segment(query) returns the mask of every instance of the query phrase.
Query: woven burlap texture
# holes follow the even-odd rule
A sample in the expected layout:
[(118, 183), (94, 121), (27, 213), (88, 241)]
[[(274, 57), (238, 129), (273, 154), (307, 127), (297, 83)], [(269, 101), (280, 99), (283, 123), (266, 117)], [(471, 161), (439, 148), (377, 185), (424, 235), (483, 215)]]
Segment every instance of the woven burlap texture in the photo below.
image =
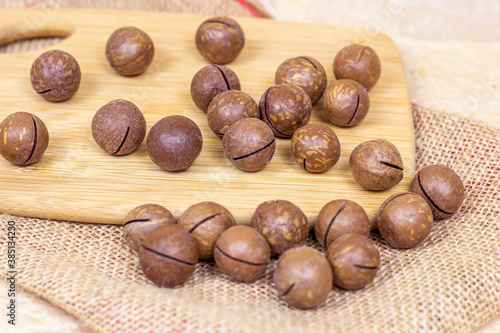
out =
[[(335, 288), (331, 291), (325, 304), (316, 309), (306, 311), (290, 308), (277, 297), (272, 280), (275, 263), (269, 266), (264, 276), (254, 283), (236, 283), (219, 272), (214, 263), (200, 263), (195, 273), (184, 285), (171, 289), (158, 288), (145, 278), (138, 263), (138, 257), (123, 241), (121, 226), (85, 224), (21, 218), (0, 214), (1, 232), (0, 251), (6, 263), (6, 240), (8, 221), (16, 221), (18, 284), (37, 295), (61, 307), (81, 320), (97, 332), (147, 332), (174, 331), (197, 332), (308, 332), (312, 331), (379, 332), (462, 332), (474, 330), (500, 314), (500, 225), (498, 221), (500, 214), (500, 182), (500, 131), (450, 116), (426, 110), (414, 109), (415, 132), (417, 146), (416, 167), (439, 163), (452, 167), (465, 182), (467, 196), (461, 210), (450, 219), (436, 222), (430, 236), (417, 248), (406, 250), (391, 249), (377, 234), (372, 236), (381, 251), (383, 264), (373, 283), (359, 291), (345, 291)], [(311, 238), (307, 244), (319, 248)]]

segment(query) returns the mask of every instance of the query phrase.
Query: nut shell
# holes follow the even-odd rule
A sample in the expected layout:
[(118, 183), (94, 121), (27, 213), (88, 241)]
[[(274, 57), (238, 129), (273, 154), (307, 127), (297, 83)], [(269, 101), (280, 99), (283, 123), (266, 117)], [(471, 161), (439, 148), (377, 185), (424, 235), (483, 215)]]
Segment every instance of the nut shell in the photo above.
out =
[(346, 79), (342, 79), (331, 83), (325, 91), (322, 101), (323, 107), (323, 112), (328, 121), (338, 126), (347, 127), (351, 127), (359, 124), (366, 116), (370, 107), (370, 101), (369, 96), (365, 88), (360, 84), (355, 81)]
[(164, 170), (169, 171), (182, 171), (190, 167), (201, 152), (203, 143), (203, 138), (200, 130), (196, 124), (189, 118), (179, 115), (172, 115), (164, 118), (157, 122), (151, 129), (147, 137), (146, 144), (148, 154), (154, 163)]
[(231, 213), (223, 206), (214, 202), (205, 201), (207, 202), (201, 202), (191, 206), (181, 215), (178, 221), (178, 225), (191, 233), (197, 242), (197, 247), (200, 260), (212, 259), (214, 255), (214, 250), (215, 244), (220, 235), (227, 229), (235, 225), (235, 220)]
[(360, 144), (353, 150), (350, 156), (349, 163), (352, 176), (360, 185), (369, 190), (379, 191), (388, 189), (398, 184), (403, 178), (403, 162), (400, 153), (394, 145), (385, 139), (377, 139), (375, 140), (367, 141)]
[(307, 309), (316, 307), (325, 301), (332, 287), (332, 272), (329, 264), (325, 256), (315, 249), (308, 247), (300, 247), (296, 248), (292, 248), (283, 253), (277, 263), (274, 275), (274, 281), (278, 296), (290, 305), (302, 309)]
[(72, 97), (79, 89), (81, 78), (81, 73), (79, 65), (75, 58), (68, 53), (60, 50), (52, 50), (44, 53), (37, 58), (32, 65), (30, 73), (32, 87), (40, 96), (49, 101), (54, 102), (58, 102), (66, 100)]
[(34, 115), (26, 112), (17, 112), (10, 115), (0, 123), (0, 155), (13, 164), (23, 166), (32, 164), (40, 160), (48, 146), (49, 140), (49, 134), (45, 125), (41, 119)]
[(465, 189), (462, 181), (458, 175), (449, 167), (442, 165), (431, 165), (423, 168), (415, 175), (410, 185), (410, 191), (421, 195), (428, 203), (433, 213), (434, 219), (441, 219), (449, 217), (458, 211), (464, 200), (465, 196)]
[(228, 63), (234, 60), (240, 53), (244, 46), (245, 39), (243, 31), (240, 25), (235, 20), (228, 17), (222, 17), (213, 17), (203, 22), (199, 27), (196, 33), (195, 38), (196, 47), (202, 56), (211, 63), (220, 64)]
[(258, 206), (251, 219), (250, 225), (263, 235), (268, 242), (271, 248), (272, 255), (279, 255), (290, 248), (303, 245), (308, 235), (309, 229), (308, 221), (306, 216), (299, 207), (289, 201), (283, 200), (270, 200), (262, 203)]
[(333, 65), (335, 78), (338, 79), (350, 79), (358, 82), (366, 88), (366, 90), (370, 90), (377, 82), (381, 74), (381, 62), (376, 52), (371, 47), (359, 44), (352, 44), (341, 49), (335, 57)]
[(228, 67), (221, 65), (209, 65), (200, 69), (194, 76), (191, 83), (191, 96), (193, 101), (198, 108), (204, 112), (207, 112), (209, 106), (212, 100), (219, 94), (228, 90), (240, 90), (241, 86), (237, 75)]
[(321, 98), (327, 86), (327, 78), (326, 73), (322, 65), (314, 58), (306, 56), (300, 56), (285, 60), (278, 68), (275, 75), (275, 84), (293, 84), (299, 86), (307, 93), (311, 100), (312, 105)]
[(380, 255), (378, 250), (374, 243), (367, 237), (357, 234), (346, 234), (335, 240), (328, 249), (327, 256), (329, 262), (332, 268), (334, 284), (341, 288), (349, 290), (359, 289), (365, 286), (374, 279), (380, 266)]
[(269, 87), (261, 98), (259, 105), (261, 119), (267, 123), (271, 128), (275, 136), (285, 138), (291, 138), (294, 132), (302, 126), (307, 125), (310, 119), (312, 110), (311, 100), (301, 87), (291, 84), (282, 84)]
[(126, 100), (117, 99), (110, 102), (100, 108), (96, 113), (92, 121), (92, 134), (96, 142), (102, 150), (112, 155), (125, 155), (130, 153), (137, 149), (143, 141), (146, 134), (146, 122), (144, 116), (135, 104)]
[(145, 204), (134, 208), (127, 215), (124, 221), (123, 228), (123, 233), (125, 240), (133, 251), (139, 252), (140, 247), (147, 235), (157, 227), (170, 224), (175, 224), (175, 219), (171, 212), (163, 206), (156, 204)]
[(140, 29), (133, 27), (124, 27), (118, 29), (112, 33), (107, 42), (106, 47), (106, 57), (111, 67), (118, 73), (125, 76), (133, 76), (141, 74), (146, 71), (153, 59), (154, 55), (154, 45), (149, 35)]
[(145, 275), (158, 286), (163, 287), (173, 287), (183, 283), (194, 273), (198, 260), (198, 256), (195, 238), (188, 232), (177, 225), (166, 225), (154, 229), (145, 239), (139, 251), (139, 263)]
[(251, 96), (243, 92), (236, 90), (229, 90), (221, 93), (214, 98), (209, 105), (207, 112), (207, 121), (209, 126), (214, 133), (221, 138), (222, 138), (230, 126), (237, 121), (243, 118), (256, 118), (260, 119), (260, 113), (257, 104)]
[(223, 145), (225, 154), (232, 164), (241, 170), (249, 172), (253, 172), (261, 170), (270, 162), (274, 154), (276, 146), (276, 141), (271, 129), (261, 120), (253, 118), (243, 118), (231, 125), (223, 138)]
[(314, 173), (323, 172), (334, 166), (339, 160), (341, 152), (341, 146), (337, 136), (333, 130), (324, 124), (308, 124), (298, 129), (293, 135), (291, 143), (292, 154), (297, 164), (307, 171)]
[(315, 222), (314, 229), (315, 236), (320, 245), (327, 249), (334, 240), (346, 234), (359, 234), (368, 238), (370, 231), (370, 221), (366, 212), (360, 205), (355, 202), (348, 200), (341, 199), (328, 202), (321, 210)]
[(409, 192), (393, 194), (383, 203), (379, 210), (377, 221), (379, 230), (384, 239), (393, 247), (402, 249), (413, 248), (422, 242), (428, 235), (432, 229), (433, 221), (433, 217), (431, 209), (427, 203), (420, 195)]
[(223, 232), (216, 243), (214, 257), (218, 268), (225, 274), (240, 282), (250, 282), (255, 280), (264, 273), (270, 260), (270, 249), (268, 244), (264, 237), (255, 230), (250, 227), (242, 225), (238, 225), (230, 228)]

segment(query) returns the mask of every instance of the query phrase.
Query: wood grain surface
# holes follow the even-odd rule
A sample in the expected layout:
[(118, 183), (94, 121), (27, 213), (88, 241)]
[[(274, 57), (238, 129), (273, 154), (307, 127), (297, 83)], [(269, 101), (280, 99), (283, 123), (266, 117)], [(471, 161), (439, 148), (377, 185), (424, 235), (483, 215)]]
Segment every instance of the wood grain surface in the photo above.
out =
[[(196, 108), (190, 97), (190, 85), (193, 75), (208, 62), (197, 52), (194, 42), (195, 31), (206, 16), (142, 12), (45, 9), (1, 11), (0, 43), (37, 36), (70, 36), (50, 49), (61, 49), (73, 55), (81, 65), (82, 79), (79, 91), (69, 101), (54, 103), (44, 101), (31, 87), (29, 75), (31, 64), (44, 50), (20, 54), (0, 54), (0, 120), (17, 111), (33, 112), (44, 121), (50, 133), (49, 147), (40, 161), (33, 165), (24, 167), (15, 166), (0, 157), (0, 211), (23, 216), (95, 223), (121, 223), (128, 212), (137, 205), (152, 202), (164, 205), (177, 217), (192, 204), (210, 199), (228, 207), (240, 224), (247, 224), (255, 208), (264, 200), (283, 199), (294, 202), (305, 212), (312, 224), (323, 205), (332, 200), (343, 198), (356, 201), (364, 207), (374, 224), (376, 213), (381, 203), (392, 194), (407, 190), (414, 170), (414, 151), (413, 128), (403, 68), (396, 47), (388, 37), (379, 33), (367, 42), (379, 55), (382, 63), (382, 74), (378, 84), (369, 92), (372, 107), (363, 122), (354, 128), (340, 128), (326, 122), (319, 102), (314, 105), (311, 121), (329, 124), (339, 137), (342, 147), (341, 159), (333, 168), (321, 174), (307, 173), (294, 163), (290, 149), (290, 140), (278, 139), (276, 153), (270, 164), (261, 172), (247, 173), (236, 169), (225, 157), (221, 142), (208, 127), (205, 113)], [(101, 150), (93, 140), (90, 125), (95, 112), (103, 105), (117, 97), (135, 102), (144, 114), (149, 129), (159, 120), (167, 115), (181, 114), (193, 119), (202, 131), (204, 142), (202, 153), (192, 166), (184, 172), (172, 173), (160, 170), (148, 157), (145, 142), (133, 154), (117, 157), (111, 156)], [(362, 31), (323, 25), (291, 23), (249, 18), (237, 18), (246, 35), (244, 51), (229, 65), (239, 77), (243, 91), (247, 92), (258, 102), (264, 91), (273, 84), (275, 71), (282, 61), (295, 56), (306, 55), (314, 57), (324, 65), (330, 83), (334, 80), (332, 65), (335, 54), (344, 46), (356, 41)], [(370, 193), (352, 179), (348, 162), (350, 153), (360, 142), (384, 137), (394, 143), (402, 154), (405, 171), (403, 181), (391, 190)], [(121, 77), (111, 69), (105, 57), (105, 45), (110, 33), (123, 26), (136, 26), (147, 32), (155, 43), (155, 58), (145, 74), (134, 77)]]

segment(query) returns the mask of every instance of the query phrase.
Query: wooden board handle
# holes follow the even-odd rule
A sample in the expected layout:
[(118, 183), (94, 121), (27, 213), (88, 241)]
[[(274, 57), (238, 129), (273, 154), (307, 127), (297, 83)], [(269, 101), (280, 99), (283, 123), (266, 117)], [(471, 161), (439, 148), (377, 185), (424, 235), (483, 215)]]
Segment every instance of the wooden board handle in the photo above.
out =
[(50, 22), (42, 24), (37, 24), (32, 21), (27, 20), (25, 21), (7, 25), (0, 28), (0, 46), (8, 44), (17, 41), (38, 38), (58, 37), (65, 38), (71, 35), (74, 30), (74, 26), (66, 22)]

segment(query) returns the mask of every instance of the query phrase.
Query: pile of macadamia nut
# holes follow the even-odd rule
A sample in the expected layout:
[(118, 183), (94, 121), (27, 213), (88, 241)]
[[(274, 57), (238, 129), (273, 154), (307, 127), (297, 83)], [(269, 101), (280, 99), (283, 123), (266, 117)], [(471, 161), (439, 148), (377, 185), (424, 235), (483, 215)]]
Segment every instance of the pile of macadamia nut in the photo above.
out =
[[(157, 204), (145, 204), (137, 207), (128, 214), (123, 225), (124, 238), (132, 250), (138, 252), (140, 265), (145, 275), (159, 287), (173, 287), (183, 283), (195, 272), (198, 260), (213, 260), (222, 273), (237, 281), (250, 283), (261, 277), (271, 263), (271, 258), (278, 258), (274, 272), (274, 282), (278, 296), (292, 306), (303, 309), (314, 308), (325, 301), (333, 285), (347, 290), (363, 288), (375, 278), (381, 262), (376, 244), (369, 238), (370, 222), (364, 209), (356, 202), (339, 199), (327, 203), (320, 211), (314, 224), (315, 237), (327, 254), (304, 245), (309, 233), (309, 223), (303, 211), (293, 203), (283, 200), (264, 201), (256, 208), (249, 225), (237, 225), (230, 211), (216, 202), (202, 202), (189, 207), (177, 221), (169, 210)], [(331, 127), (324, 124), (309, 124), (313, 104), (321, 99), (325, 119), (336, 126), (351, 127), (361, 123), (370, 109), (369, 91), (377, 82), (381, 73), (381, 62), (375, 51), (368, 46), (356, 44), (347, 45), (334, 57), (333, 69), (336, 80), (328, 86), (325, 68), (311, 56), (296, 56), (282, 62), (275, 74), (275, 85), (266, 89), (258, 103), (242, 90), (237, 74), (225, 65), (234, 60), (243, 49), (245, 41), (244, 33), (238, 22), (226, 17), (215, 17), (202, 22), (197, 31), (195, 39), (197, 49), (211, 64), (200, 69), (192, 78), (191, 93), (194, 104), (206, 114), (209, 127), (221, 139), (225, 154), (235, 167), (247, 172), (261, 171), (272, 160), (276, 147), (276, 137), (290, 139), (292, 156), (298, 165), (307, 172), (323, 172), (333, 167), (340, 158), (341, 147), (338, 137)], [(409, 191), (392, 195), (380, 207), (377, 220), (379, 233), (392, 247), (403, 249), (416, 247), (429, 235), (435, 219), (447, 218), (458, 211), (464, 199), (464, 186), (458, 175), (447, 166), (431, 165), (420, 170), (413, 178)], [(159, 120), (150, 130), (146, 140), (147, 152), (152, 161), (163, 170), (179, 172), (188, 169), (200, 154), (203, 144), (202, 133), (195, 122), (183, 115), (172, 115)], [(146, 136), (146, 122), (140, 109), (129, 100), (116, 99), (101, 107), (96, 113), (91, 124), (92, 134), (97, 145), (110, 155), (126, 155), (137, 149)], [(360, 144), (350, 154), (349, 165), (353, 178), (364, 188), (374, 191), (386, 190), (398, 184), (403, 179), (403, 162), (397, 147), (385, 139), (374, 139)], [(0, 125), (0, 154), (11, 163), (23, 166), (38, 162), (49, 144), (48, 130), (40, 118), (25, 112), (18, 112), (7, 117)], [(77, 61), (66, 52), (56, 50), (44, 53), (35, 60), (31, 69), (31, 80), (34, 90), (47, 101), (57, 102), (68, 99), (76, 93), (79, 87), (81, 75)], [(117, 29), (108, 39), (105, 55), (111, 67), (122, 76), (140, 75), (148, 68), (154, 57), (154, 41), (143, 31), (133, 26)]]

